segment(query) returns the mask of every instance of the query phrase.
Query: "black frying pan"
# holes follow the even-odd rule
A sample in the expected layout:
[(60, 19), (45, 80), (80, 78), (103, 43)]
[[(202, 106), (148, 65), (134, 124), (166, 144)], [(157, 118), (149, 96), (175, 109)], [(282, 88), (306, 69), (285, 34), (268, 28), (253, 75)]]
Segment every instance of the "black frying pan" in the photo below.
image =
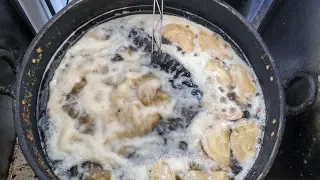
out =
[[(151, 13), (153, 0), (110, 0), (106, 1), (96, 0), (79, 0), (73, 2), (56, 15), (45, 25), (32, 42), (27, 51), (17, 75), (16, 90), (14, 94), (0, 87), (1, 92), (15, 96), (14, 106), (15, 124), (22, 150), (29, 164), (40, 179), (57, 179), (49, 165), (51, 163), (48, 159), (42, 147), (39, 132), (37, 126), (38, 119), (43, 115), (46, 106), (48, 94), (39, 96), (39, 92), (49, 88), (50, 74), (52, 74), (69, 47), (89, 29), (94, 26), (116, 17), (115, 15), (128, 10), (130, 14), (145, 13)], [(288, 89), (297, 81), (302, 81), (306, 82), (309, 93), (303, 101), (293, 107), (285, 104), (284, 99), (283, 86), (280, 80), (274, 61), (258, 33), (245, 20), (239, 13), (229, 6), (221, 2), (214, 0), (190, 0), (186, 1), (176, 0), (165, 0), (165, 13), (185, 17), (193, 21), (203, 25), (220, 34), (230, 43), (240, 56), (247, 58), (255, 72), (262, 88), (266, 104), (267, 118), (262, 148), (253, 166), (247, 175), (245, 179), (263, 179), (269, 170), (278, 151), (279, 146), (284, 129), (285, 116), (288, 111), (294, 113), (299, 113), (306, 109), (314, 102), (316, 95), (316, 84), (313, 77), (305, 73), (300, 72), (292, 76), (287, 82)], [(0, 56), (7, 60), (12, 58), (3, 52)], [(50, 65), (49, 63), (53, 56), (53, 60)], [(48, 71), (44, 70), (48, 67)], [(120, 15), (124, 16), (129, 14)]]

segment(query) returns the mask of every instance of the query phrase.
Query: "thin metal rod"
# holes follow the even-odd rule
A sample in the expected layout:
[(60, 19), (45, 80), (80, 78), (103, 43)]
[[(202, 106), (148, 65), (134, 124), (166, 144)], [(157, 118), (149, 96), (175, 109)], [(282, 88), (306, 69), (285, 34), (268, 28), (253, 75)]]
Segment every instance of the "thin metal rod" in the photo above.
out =
[[(162, 40), (161, 31), (163, 23), (162, 24), (163, 18), (163, 0), (161, 0), (161, 4), (159, 4), (158, 0), (154, 0), (153, 7), (153, 21), (152, 38), (152, 52), (156, 51), (154, 50), (161, 51), (161, 46)], [(158, 10), (160, 15), (158, 19), (156, 16), (157, 16), (156, 10)], [(159, 35), (159, 41), (156, 37), (156, 34)]]
[[(164, 11), (163, 8), (164, 4), (164, 0), (161, 0), (161, 18), (160, 16), (161, 20), (161, 24), (160, 27), (161, 25), (160, 32), (160, 34), (163, 26), (163, 15)], [(160, 35), (160, 51), (161, 49), (162, 39), (162, 35)]]
[(154, 38), (155, 30), (154, 26), (155, 22), (155, 8), (156, 0), (154, 0), (153, 5), (153, 25), (152, 29), (153, 27), (152, 32), (152, 44), (151, 42), (152, 46), (152, 52), (154, 52)]

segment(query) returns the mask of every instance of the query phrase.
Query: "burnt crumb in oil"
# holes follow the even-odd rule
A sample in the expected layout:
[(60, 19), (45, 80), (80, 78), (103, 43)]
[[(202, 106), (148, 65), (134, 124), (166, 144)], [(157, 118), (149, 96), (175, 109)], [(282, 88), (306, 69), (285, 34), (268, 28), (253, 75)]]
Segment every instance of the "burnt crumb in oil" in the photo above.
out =
[(67, 104), (66, 104), (62, 106), (62, 110), (66, 112), (67, 112), (68, 115), (72, 118), (76, 118), (78, 116), (78, 112), (72, 107), (72, 103), (71, 105)]
[(161, 127), (159, 128), (157, 128), (155, 129), (157, 134), (160, 136), (163, 136), (165, 132), (165, 130)]
[(82, 115), (79, 119), (79, 120), (81, 124), (90, 125), (92, 124), (94, 120), (93, 121), (93, 117), (92, 119), (87, 113), (82, 113)]
[(258, 97), (256, 96), (260, 96), (260, 93), (258, 91), (255, 96)]
[[(182, 112), (182, 116), (185, 118), (186, 122), (186, 127), (188, 127), (191, 122), (196, 115), (197, 115), (199, 111), (200, 110), (194, 109), (191, 107), (187, 108), (183, 108)], [(198, 108), (201, 108), (202, 107), (200, 104)]]
[[(183, 71), (181, 75), (185, 77), (186, 77), (190, 78), (191, 76), (190, 72), (188, 71)], [(190, 80), (191, 82), (191, 79)]]
[(123, 57), (118, 54), (116, 54), (111, 60), (111, 62), (119, 62), (124, 60)]
[(130, 157), (130, 158), (134, 158), (137, 159), (141, 158), (141, 155), (137, 153), (133, 153)]
[(81, 166), (81, 167), (86, 169), (90, 169), (94, 168), (103, 169), (101, 165), (97, 163), (88, 161), (86, 162), (84, 162)]
[(182, 84), (187, 85), (185, 86), (195, 88), (199, 87), (190, 80), (185, 80), (187, 81), (183, 81)]
[(161, 53), (152, 53), (151, 56), (151, 66), (152, 64), (155, 68), (159, 67), (162, 70), (166, 72), (171, 73), (175, 71), (181, 66), (179, 62), (171, 57), (169, 54)]
[(252, 104), (248, 103), (246, 106), (246, 107), (251, 108), (252, 106)]
[(219, 57), (215, 57), (215, 60), (220, 60), (220, 58)]
[(188, 147), (188, 143), (187, 143), (184, 141), (180, 141), (179, 144), (179, 149), (184, 150), (182, 151), (187, 151)]
[[(231, 161), (230, 165), (232, 173), (234, 173), (236, 175), (240, 173), (243, 169), (239, 164), (239, 163), (236, 159), (232, 158)], [(232, 150), (231, 152), (232, 156), (233, 156)]]
[(199, 164), (195, 163), (190, 163), (189, 168), (189, 169), (194, 170), (202, 170), (201, 166)]
[(198, 53), (194, 53), (194, 56), (198, 56)]
[(84, 78), (82, 78), (80, 82), (77, 83), (73, 86), (70, 94), (75, 95), (77, 95), (84, 87), (87, 83), (87, 80)]
[(167, 145), (167, 138), (162, 139), (164, 140), (164, 144)]
[(78, 166), (72, 166), (68, 171), (68, 175), (71, 177), (75, 177), (79, 175)]
[(227, 95), (227, 96), (230, 100), (235, 101), (236, 99), (236, 94), (233, 92), (229, 92)]
[(94, 126), (93, 125), (89, 125), (85, 127), (84, 126), (83, 130), (79, 131), (82, 132), (84, 134), (88, 134), (93, 135), (94, 131)]
[[(154, 133), (155, 131), (158, 135), (163, 136), (171, 131), (176, 131), (178, 130), (187, 128), (190, 124), (195, 116), (198, 114), (199, 110), (202, 106), (197, 106), (193, 107), (187, 107), (183, 108), (181, 114), (182, 116), (177, 118), (161, 119), (158, 123), (154, 129)], [(165, 142), (167, 141), (165, 140), (164, 140)]]
[(131, 31), (132, 35), (136, 35), (135, 36), (138, 34), (136, 30), (132, 29)]
[(177, 46), (177, 51), (182, 51), (182, 48), (181, 48)]
[[(186, 85), (188, 89), (189, 88), (195, 88), (199, 87), (192, 82), (191, 73), (181, 64), (175, 59), (168, 54), (164, 53), (153, 53), (151, 57), (151, 63), (150, 65), (156, 68), (160, 68), (160, 69), (165, 71), (166, 72), (171, 73), (174, 75), (172, 79), (169, 79), (169, 83), (170, 82), (172, 87), (176, 89), (183, 89)], [(182, 83), (175, 80), (182, 76), (188, 78), (183, 82)]]
[(174, 80), (172, 79), (169, 80), (169, 81), (171, 85), (174, 89), (182, 89), (182, 86), (179, 84), (175, 84)]
[(202, 99), (203, 93), (203, 92), (198, 89), (194, 89), (191, 91), (191, 95), (196, 96), (200, 101)]
[[(169, 132), (169, 121), (167, 120), (161, 119), (158, 123), (154, 129), (154, 130), (158, 135), (162, 136)], [(166, 141), (165, 139), (164, 141)]]
[(179, 129), (183, 129), (185, 127), (185, 123), (183, 119), (181, 118), (172, 118), (174, 119), (169, 119), (169, 124), (170, 122), (169, 126), (169, 130), (174, 131), (178, 130)]
[(219, 88), (220, 92), (224, 93), (226, 91), (221, 87), (219, 85), (218, 90)]
[(125, 154), (124, 155), (125, 157), (131, 159), (129, 158), (133, 158), (136, 154), (136, 150), (135, 149), (131, 149)]
[(103, 29), (106, 33), (105, 38), (105, 40), (109, 40), (111, 37), (113, 33), (113, 30), (111, 29), (107, 29), (103, 28)]
[(241, 166), (238, 165), (231, 167), (232, 174), (233, 173), (236, 175), (238, 175), (243, 169)]
[(243, 117), (241, 118), (246, 118), (247, 119), (251, 117), (251, 115), (249, 111), (244, 111), (243, 113)]
[(241, 166), (237, 165), (236, 165), (232, 167), (231, 166), (232, 173), (234, 173), (236, 175), (240, 173), (243, 169)]
[(166, 44), (170, 45), (171, 43), (167, 38), (163, 37), (161, 39), (162, 44)]
[[(72, 166), (67, 172), (68, 176), (71, 177), (78, 177), (79, 179), (83, 179), (84, 173), (83, 173), (78, 169), (78, 165), (74, 166)], [(83, 168), (86, 172), (87, 171), (91, 169), (96, 168), (101, 170), (103, 169), (101, 165), (97, 163), (86, 161), (88, 162), (85, 162), (81, 164), (81, 168), (79, 169)]]
[(151, 36), (144, 31), (140, 29), (138, 29), (132, 28), (128, 36), (131, 40), (137, 49), (138, 48), (143, 48), (143, 51), (146, 52), (151, 52), (152, 46), (152, 40)]

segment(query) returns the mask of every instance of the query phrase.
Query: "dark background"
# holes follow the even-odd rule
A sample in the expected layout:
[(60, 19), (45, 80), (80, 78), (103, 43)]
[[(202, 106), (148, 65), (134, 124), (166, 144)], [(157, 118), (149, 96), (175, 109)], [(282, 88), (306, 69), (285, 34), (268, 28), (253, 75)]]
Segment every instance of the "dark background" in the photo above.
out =
[[(320, 0), (284, 0), (278, 10), (268, 24), (262, 35), (271, 53), (274, 58), (279, 69), (282, 80), (287, 79), (293, 72), (300, 71), (304, 71), (313, 73), (317, 79), (319, 74), (320, 56)], [(284, 135), (279, 152), (272, 168), (266, 179), (320, 179), (320, 101), (318, 97), (314, 106), (306, 112), (297, 116), (291, 116), (287, 118)], [(300, 86), (295, 93), (292, 94), (287, 101), (292, 101), (305, 93), (305, 86)]]

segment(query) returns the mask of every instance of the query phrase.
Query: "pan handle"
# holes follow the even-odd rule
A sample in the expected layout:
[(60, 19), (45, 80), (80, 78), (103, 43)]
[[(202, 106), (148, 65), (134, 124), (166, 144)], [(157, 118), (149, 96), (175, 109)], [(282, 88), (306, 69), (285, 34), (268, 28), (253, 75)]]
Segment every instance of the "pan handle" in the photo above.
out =
[[(15, 77), (16, 74), (18, 70), (18, 66), (15, 62), (14, 57), (9, 51), (2, 49), (0, 49), (0, 61), (4, 61), (3, 63), (7, 64), (10, 66), (11, 72), (7, 72), (3, 80), (7, 83), (5, 83), (1, 85), (0, 83), (0, 94), (7, 95), (13, 98), (15, 98), (14, 91), (14, 83), (13, 85), (12, 81), (7, 81), (11, 79), (10, 78)], [(14, 76), (10, 76), (10, 74), (14, 75)], [(3, 68), (5, 68), (4, 66)], [(6, 71), (5, 69), (4, 71)]]
[[(293, 115), (296, 115), (304, 111), (312, 105), (313, 105), (316, 99), (317, 93), (317, 84), (315, 79), (311, 74), (304, 72), (297, 72), (294, 74), (285, 81), (284, 88), (285, 86), (286, 102), (287, 108), (289, 113)], [(289, 98), (293, 98), (290, 92), (295, 91), (294, 95), (300, 96), (299, 88), (295, 88), (294, 89), (294, 85), (300, 81), (304, 81), (303, 87), (300, 87), (300, 88), (307, 89), (307, 93), (304, 98), (304, 99), (300, 100), (300, 102), (296, 104), (293, 104), (289, 102)], [(295, 100), (297, 98), (295, 97), (294, 97)]]

